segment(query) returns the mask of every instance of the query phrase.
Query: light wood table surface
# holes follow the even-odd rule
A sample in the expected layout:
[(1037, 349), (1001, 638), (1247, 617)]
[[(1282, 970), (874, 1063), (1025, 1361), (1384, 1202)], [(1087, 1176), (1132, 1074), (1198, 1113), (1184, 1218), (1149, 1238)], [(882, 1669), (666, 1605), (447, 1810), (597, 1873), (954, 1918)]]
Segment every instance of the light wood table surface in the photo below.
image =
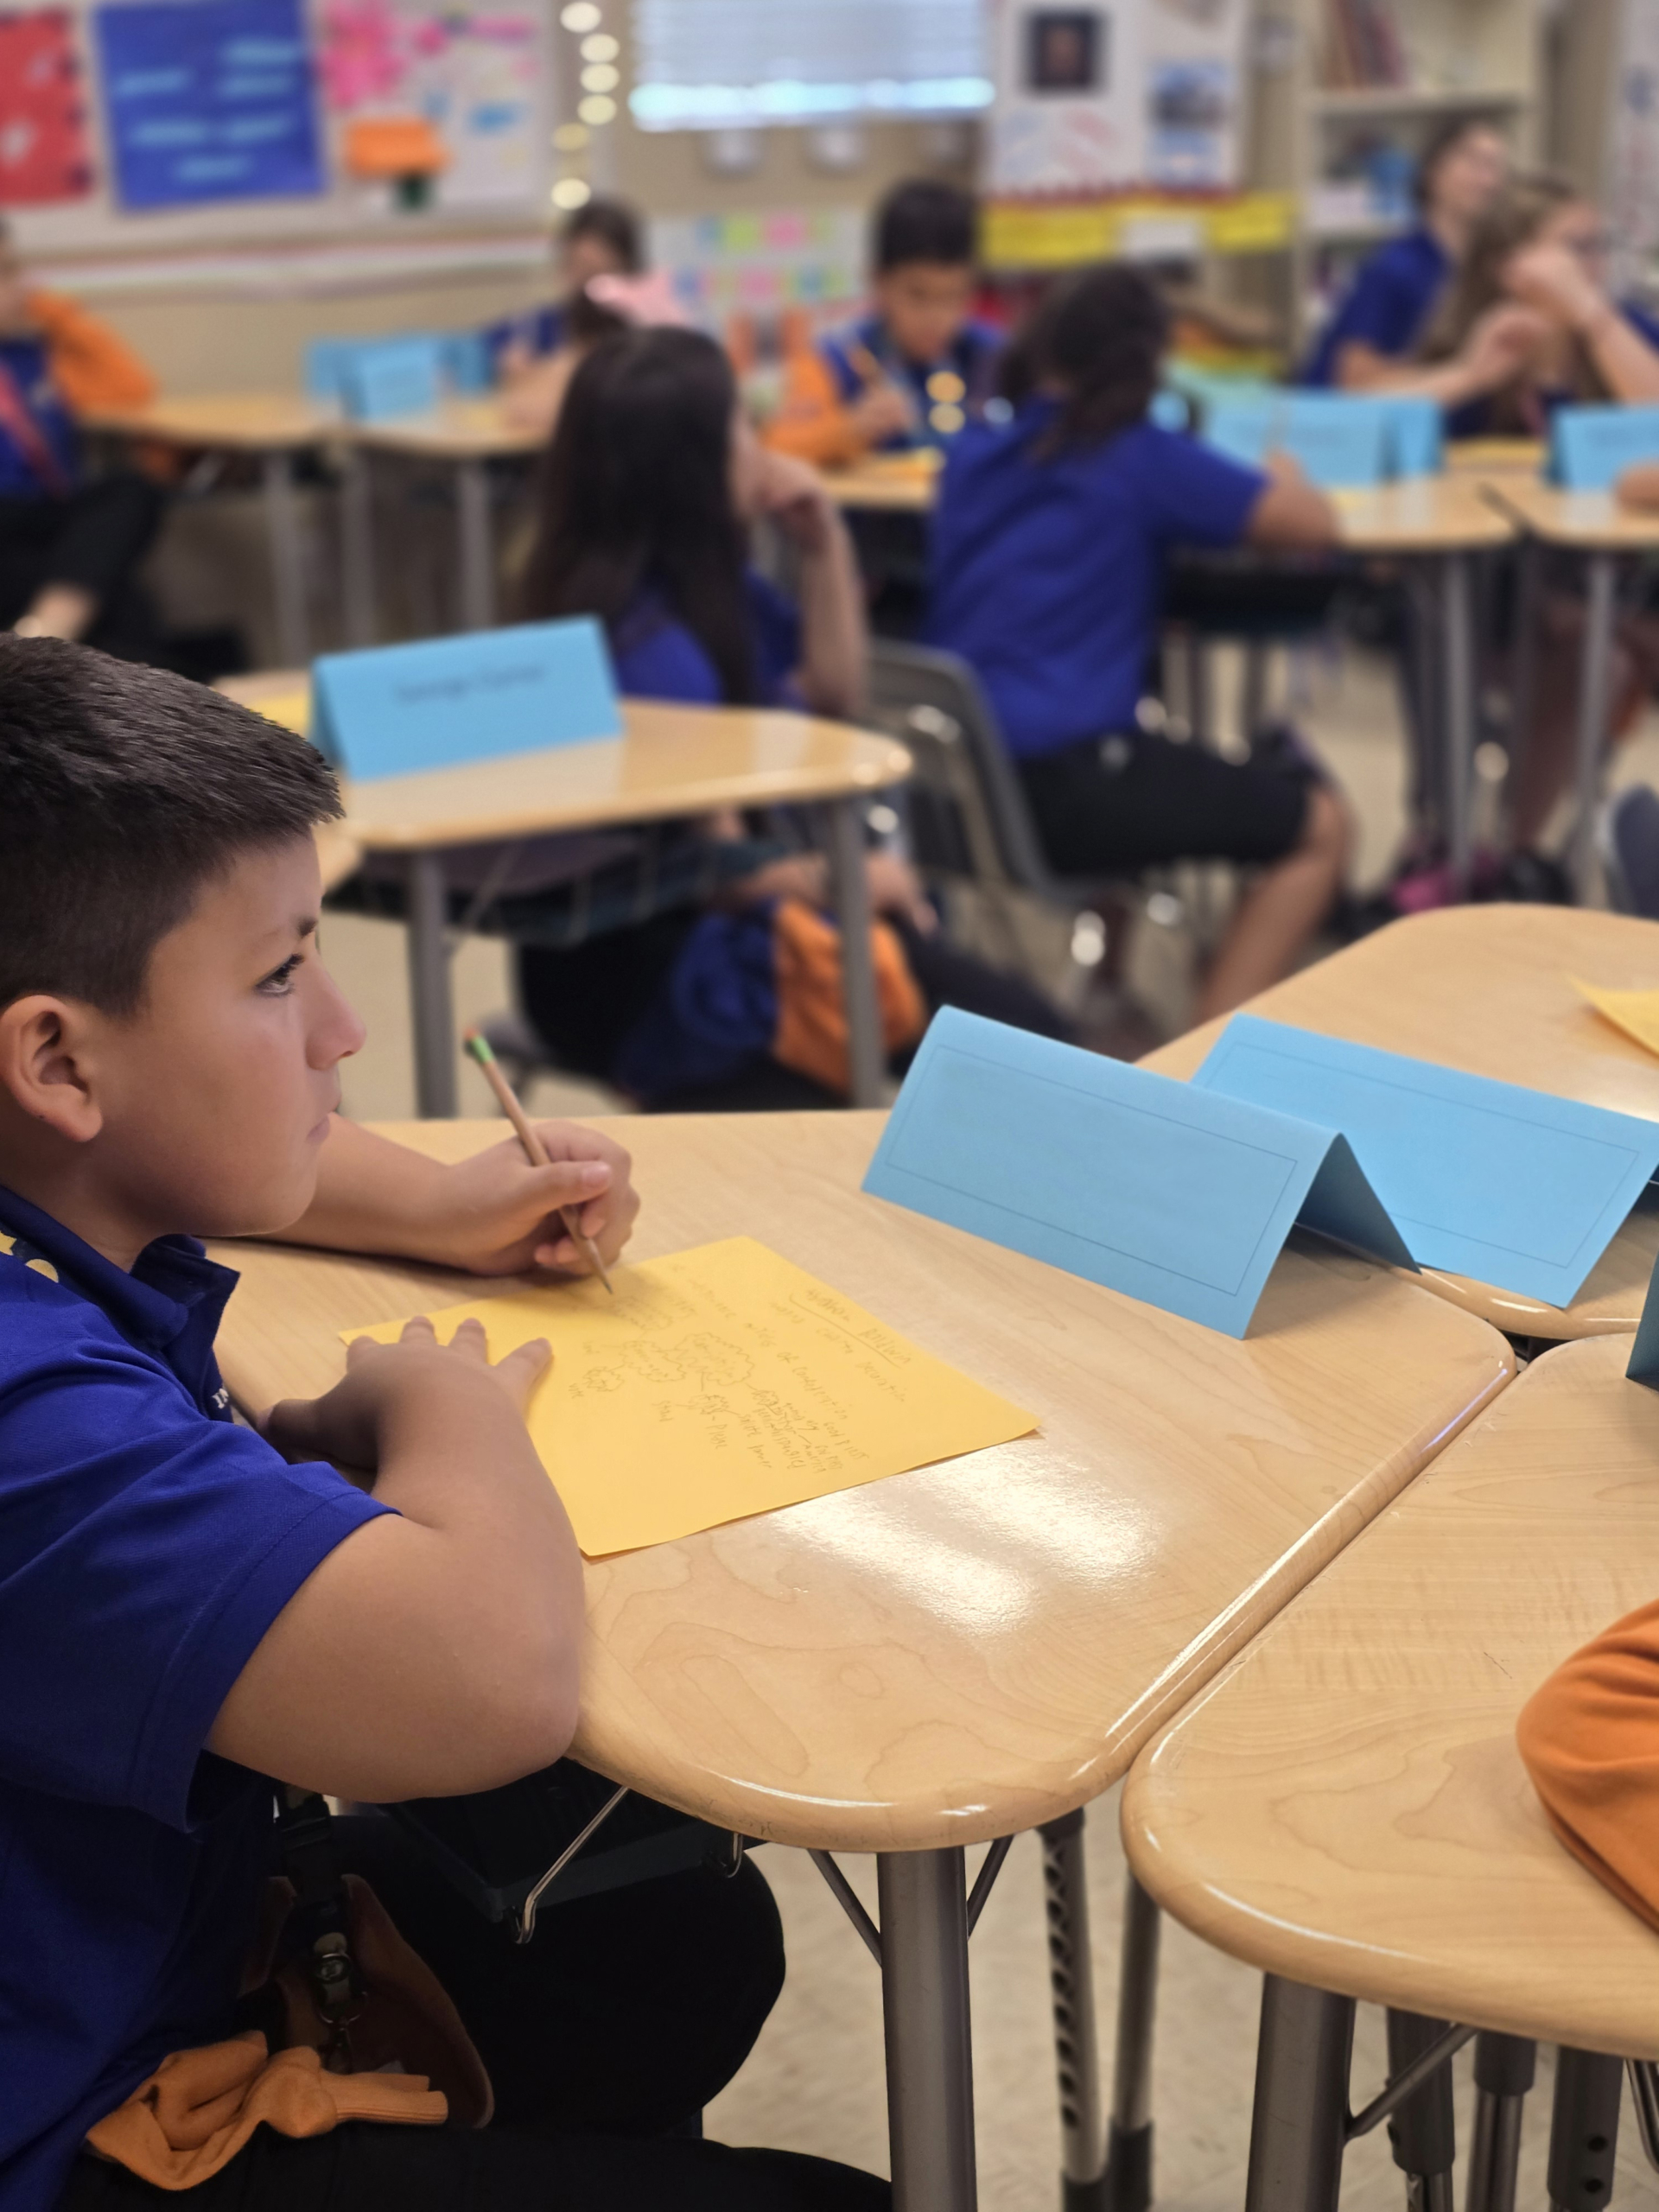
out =
[[(857, 1188), (882, 1126), (876, 1114), (636, 1118), (604, 1125), (632, 1149), (645, 1205), (632, 1251), (642, 1259), (734, 1233), (752, 1234), (1041, 1419), (1035, 1438), (586, 1567), (588, 1628), (577, 1756), (605, 1774), (715, 1823), (799, 1846), (880, 1853), (887, 1925), (939, 1924), (931, 1973), (966, 1975), (960, 1847), (1054, 1820), (1108, 1788), (1159, 1727), (1510, 1380), (1514, 1356), (1498, 1334), (1389, 1272), (1296, 1237), (1272, 1273), (1249, 1337), (1238, 1342), (862, 1194)], [(327, 1389), (342, 1370), (339, 1330), (476, 1295), (477, 1281), (417, 1267), (248, 1243), (219, 1250), (244, 1275), (219, 1338), (226, 1382), (245, 1408)], [(503, 1135), (502, 1122), (447, 1122), (391, 1129), (438, 1157), (458, 1158)], [(969, 2180), (899, 2200), (957, 2212), (974, 2201)], [(889, 1978), (888, 2036), (912, 2051)], [(899, 2171), (933, 2172), (912, 2137)], [(925, 1968), (894, 1932), (887, 1956)], [(962, 2113), (959, 2080), (938, 2108)]]
[[(1607, 1021), (1573, 991), (1568, 976), (1610, 988), (1659, 988), (1659, 924), (1597, 912), (1550, 906), (1484, 905), (1446, 909), (1396, 922), (1262, 993), (1243, 1010), (1262, 1017), (1647, 1119), (1659, 1120), (1659, 1060)], [(1635, 1331), (1659, 1249), (1659, 1203), (1645, 1198), (1622, 1227), (1569, 1308), (1563, 1309), (1440, 1270), (1424, 1269), (1418, 1279), (1430, 1290), (1518, 1337), (1554, 1339)], [(1142, 1064), (1160, 1072), (1186, 1078), (1201, 1065), (1225, 1024), (1211, 1021), (1148, 1056)]]
[(824, 486), (836, 504), (846, 509), (927, 514), (936, 504), (944, 455), (931, 448), (888, 455), (873, 454), (849, 467), (823, 472)]
[[(1606, 1338), (1560, 1346), (1544, 1355), (1285, 1612), (1135, 1766), (1123, 1802), (1123, 1834), (1135, 1875), (1166, 1910), (1206, 1940), (1268, 1973), (1249, 2203), (1274, 2202), (1265, 2180), (1294, 2128), (1322, 2133), (1311, 2063), (1298, 2088), (1277, 2067), (1300, 2023), (1341, 2040), (1352, 2013), (1323, 1992), (1597, 2053), (1659, 2057), (1659, 1937), (1597, 1883), (1552, 1835), (1514, 1744), (1521, 1706), (1560, 1662), (1619, 1616), (1653, 1598), (1659, 1557), (1659, 1394), (1623, 1379), (1628, 1342)], [(1284, 2212), (1334, 2204), (1334, 2191), (1277, 2196)]]
[(1484, 481), (1501, 476), (1539, 477), (1545, 463), (1548, 448), (1543, 441), (1520, 437), (1490, 437), (1459, 440), (1449, 442), (1445, 448), (1443, 466), (1447, 475), (1473, 476)]
[(1459, 474), (1400, 480), (1372, 487), (1339, 489), (1330, 494), (1341, 522), (1341, 543), (1347, 550), (1378, 555), (1434, 555), (1495, 549), (1511, 542), (1516, 535), (1515, 524), (1484, 496), (1481, 483)]
[[(430, 1116), (455, 1111), (454, 1025), (448, 963), (445, 852), (469, 845), (701, 816), (723, 810), (798, 805), (820, 809), (842, 937), (854, 1103), (870, 1105), (880, 1098), (886, 1063), (871, 960), (861, 809), (868, 798), (907, 779), (912, 756), (895, 741), (841, 723), (780, 710), (702, 707), (624, 699), (624, 736), (348, 785), (345, 830), (362, 851), (398, 855), (408, 863), (410, 988), (419, 1108)], [(308, 678), (296, 671), (227, 680), (219, 688), (302, 730)]]
[(295, 500), (293, 467), (296, 455), (341, 436), (338, 416), (293, 394), (236, 391), (229, 394), (163, 395), (143, 407), (88, 410), (79, 418), (86, 428), (99, 434), (179, 448), (257, 456), (261, 462), (267, 532), (270, 555), (276, 638), (279, 658), (301, 664), (310, 658), (304, 550)]

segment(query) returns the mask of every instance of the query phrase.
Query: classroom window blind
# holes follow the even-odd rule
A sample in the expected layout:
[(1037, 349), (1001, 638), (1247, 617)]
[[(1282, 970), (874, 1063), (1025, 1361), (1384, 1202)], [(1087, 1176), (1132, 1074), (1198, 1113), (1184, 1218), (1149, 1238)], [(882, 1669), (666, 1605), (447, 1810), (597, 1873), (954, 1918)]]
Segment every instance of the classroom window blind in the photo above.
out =
[(984, 0), (632, 0), (634, 84), (629, 100), (635, 123), (645, 130), (707, 129), (807, 124), (870, 116), (950, 116), (982, 110), (992, 99)]

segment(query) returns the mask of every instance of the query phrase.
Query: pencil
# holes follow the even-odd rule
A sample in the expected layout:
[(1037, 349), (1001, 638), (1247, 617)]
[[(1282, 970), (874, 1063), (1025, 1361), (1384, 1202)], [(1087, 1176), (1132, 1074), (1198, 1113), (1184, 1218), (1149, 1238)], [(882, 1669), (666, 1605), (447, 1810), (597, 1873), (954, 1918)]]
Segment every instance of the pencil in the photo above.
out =
[[(479, 1065), (516, 1133), (531, 1164), (539, 1166), (550, 1165), (546, 1151), (500, 1066), (487, 1039), (476, 1030), (469, 1030), (463, 1038), (463, 1046)], [(608, 1293), (614, 1296), (613, 1286), (595, 1243), (580, 1229), (580, 1207), (566, 1205), (558, 1209), (568, 1233), (592, 1273), (602, 1281)]]

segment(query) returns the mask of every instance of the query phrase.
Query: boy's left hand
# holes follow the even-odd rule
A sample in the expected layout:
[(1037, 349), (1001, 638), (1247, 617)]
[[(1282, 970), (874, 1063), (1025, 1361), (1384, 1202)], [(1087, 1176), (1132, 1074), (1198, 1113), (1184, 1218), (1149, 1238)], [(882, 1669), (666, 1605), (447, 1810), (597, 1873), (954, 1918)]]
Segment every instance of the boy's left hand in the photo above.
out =
[(558, 1216), (561, 1205), (580, 1205), (582, 1230), (594, 1240), (607, 1266), (614, 1263), (631, 1234), (640, 1201), (631, 1183), (631, 1158), (626, 1149), (607, 1135), (566, 1122), (544, 1122), (535, 1124), (550, 1165), (533, 1167), (515, 1136), (442, 1171), (432, 1207), (421, 1224), (421, 1243), (427, 1256), (479, 1274), (508, 1274), (537, 1266), (583, 1274), (588, 1266)]

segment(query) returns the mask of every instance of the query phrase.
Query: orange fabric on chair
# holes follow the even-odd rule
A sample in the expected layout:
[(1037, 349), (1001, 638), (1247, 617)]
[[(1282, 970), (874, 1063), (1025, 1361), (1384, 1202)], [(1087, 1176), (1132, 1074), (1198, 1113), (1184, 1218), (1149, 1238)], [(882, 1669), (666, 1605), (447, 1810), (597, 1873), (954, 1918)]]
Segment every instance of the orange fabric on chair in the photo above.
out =
[[(779, 1018), (772, 1047), (772, 1056), (782, 1065), (844, 1094), (851, 1088), (849, 1033), (845, 1007), (841, 936), (836, 927), (804, 902), (789, 899), (779, 903), (772, 922)], [(871, 953), (885, 1049), (890, 1052), (918, 1040), (926, 1025), (927, 1009), (896, 933), (884, 922), (872, 921)]]
[(1519, 1749), (1553, 1827), (1564, 1845), (1622, 1902), (1651, 1925), (1659, 1928), (1659, 1601), (1627, 1615), (1565, 1662), (1530, 1698), (1516, 1726)]
[(30, 292), (26, 311), (46, 340), (52, 376), (71, 412), (144, 405), (156, 395), (156, 379), (144, 361), (110, 327), (73, 301), (48, 292)]
[(262, 2123), (292, 2139), (327, 2134), (342, 2120), (374, 2120), (408, 2125), (442, 2126), (447, 2118), (447, 2101), (420, 2075), (382, 2074), (338, 2075), (323, 2071), (317, 2051), (300, 2046), (268, 2056), (264, 2036), (256, 2031), (223, 2043), (170, 2055), (123, 2105), (96, 2125), (86, 2139), (93, 2150), (159, 2189), (187, 2190), (222, 2171)]
[(766, 424), (762, 435), (766, 446), (823, 467), (847, 467), (869, 450), (869, 441), (861, 435), (840, 393), (832, 369), (815, 346), (792, 352), (785, 363), (784, 391), (778, 410)]

